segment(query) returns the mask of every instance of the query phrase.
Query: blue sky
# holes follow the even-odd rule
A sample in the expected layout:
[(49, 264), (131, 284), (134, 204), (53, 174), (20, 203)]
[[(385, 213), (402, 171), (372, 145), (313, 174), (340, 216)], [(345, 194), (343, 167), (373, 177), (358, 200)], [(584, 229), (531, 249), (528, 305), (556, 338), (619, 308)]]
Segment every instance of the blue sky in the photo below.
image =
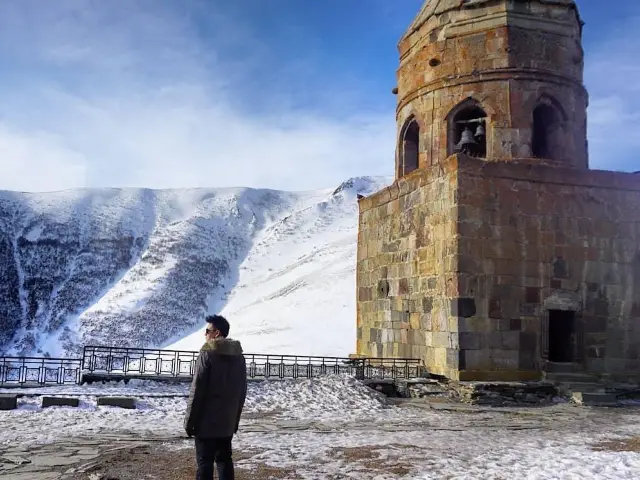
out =
[[(391, 93), (398, 61), (396, 43), (422, 4), (421, 0), (60, 0), (0, 0), (0, 188), (32, 191), (53, 190), (78, 187), (187, 187), (248, 186), (299, 190), (331, 187), (354, 175), (392, 175), (395, 138), (395, 97)], [(590, 92), (589, 135), (592, 168), (639, 171), (640, 136), (633, 129), (640, 124), (640, 62), (636, 51), (640, 40), (640, 3), (633, 0), (578, 0), (585, 26), (586, 82)]]

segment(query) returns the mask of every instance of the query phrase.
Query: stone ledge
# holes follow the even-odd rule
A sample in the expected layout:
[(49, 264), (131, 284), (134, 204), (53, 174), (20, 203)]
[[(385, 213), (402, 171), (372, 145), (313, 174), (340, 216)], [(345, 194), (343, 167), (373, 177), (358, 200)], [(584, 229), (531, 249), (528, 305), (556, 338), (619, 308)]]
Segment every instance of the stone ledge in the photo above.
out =
[(61, 407), (65, 406), (70, 407), (79, 407), (79, 398), (61, 397), (53, 397), (43, 396), (41, 403), (42, 408), (45, 408), (57, 406)]
[(634, 191), (640, 191), (640, 176), (633, 173), (616, 171), (575, 168), (568, 166), (548, 165), (531, 158), (518, 158), (490, 161), (474, 158), (464, 155), (452, 155), (445, 162), (456, 162), (459, 174), (488, 178), (497, 178), (509, 180), (521, 180), (533, 183), (553, 183), (564, 186), (589, 187), (599, 189), (608, 189)]
[(97, 406), (110, 406), (128, 409), (136, 409), (136, 402), (134, 398), (128, 397), (97, 397)]
[(513, 404), (529, 404), (536, 405), (553, 403), (555, 399), (560, 397), (560, 393), (556, 385), (546, 382), (451, 382), (449, 386), (451, 396), (458, 399), (463, 402), (478, 405), (488, 405), (501, 406)]
[(17, 408), (17, 400), (18, 396), (9, 394), (0, 394), (0, 411), (7, 410), (12, 410)]
[(535, 381), (542, 381), (542, 372), (535, 370), (506, 370), (502, 371), (498, 370), (459, 370), (457, 380), (462, 381), (504, 382)]
[(571, 399), (573, 403), (584, 406), (617, 406), (618, 403), (616, 395), (607, 393), (593, 392), (576, 392), (578, 391), (572, 393)]

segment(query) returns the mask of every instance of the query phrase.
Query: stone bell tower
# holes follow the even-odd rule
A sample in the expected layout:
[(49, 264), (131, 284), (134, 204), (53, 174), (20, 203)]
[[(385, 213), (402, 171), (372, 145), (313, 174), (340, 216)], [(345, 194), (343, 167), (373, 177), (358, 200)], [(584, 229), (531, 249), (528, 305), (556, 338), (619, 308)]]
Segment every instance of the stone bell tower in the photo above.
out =
[(458, 380), (538, 380), (559, 371), (601, 377), (640, 377), (640, 175), (589, 170), (586, 134), (587, 93), (583, 84), (582, 23), (574, 0), (428, 0), (399, 42), (400, 64), (397, 74), (397, 145), (394, 184), (360, 201), (357, 267), (357, 355), (421, 358), (429, 371)]
[(399, 43), (400, 60), (397, 91), (398, 144), (396, 166), (397, 178), (417, 169), (440, 163), (454, 153), (466, 153), (493, 161), (532, 158), (578, 168), (587, 168), (586, 121), (587, 94), (583, 84), (583, 52), (581, 44), (582, 25), (574, 0), (428, 0)]

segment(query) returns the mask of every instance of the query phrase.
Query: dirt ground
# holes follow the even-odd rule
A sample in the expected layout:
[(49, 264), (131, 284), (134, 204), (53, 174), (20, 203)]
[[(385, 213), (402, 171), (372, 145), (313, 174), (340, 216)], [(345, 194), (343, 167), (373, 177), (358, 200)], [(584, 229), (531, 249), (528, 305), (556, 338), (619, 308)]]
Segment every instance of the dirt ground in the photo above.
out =
[[(191, 449), (170, 450), (161, 446), (145, 445), (108, 453), (101, 455), (100, 460), (93, 466), (81, 473), (72, 474), (63, 478), (71, 480), (179, 480), (193, 480), (196, 474), (195, 451)], [(295, 478), (295, 470), (275, 468), (263, 464), (246, 468), (236, 465), (235, 470), (237, 480), (270, 480)], [(248, 458), (252, 453), (235, 450), (233, 456), (235, 463)]]
[(626, 452), (640, 452), (640, 437), (636, 436), (637, 437), (626, 438), (628, 439), (610, 441), (602, 442), (594, 446), (594, 450), (599, 451)]
[[(82, 473), (68, 474), (62, 478), (71, 480), (193, 480), (196, 472), (194, 449), (171, 450), (161, 446), (142, 445), (104, 454), (89, 468), (83, 469)], [(411, 467), (398, 462), (382, 462), (379, 448), (333, 448), (332, 454), (336, 459), (355, 464), (371, 473), (383, 473), (396, 475), (401, 477), (411, 472)], [(253, 459), (251, 467), (243, 466), (241, 461), (252, 457), (260, 452), (234, 450), (236, 480), (279, 480), (299, 478), (294, 468), (278, 468), (265, 464), (256, 463)], [(328, 480), (339, 480), (335, 475), (328, 474), (324, 476)], [(322, 461), (318, 461), (318, 470), (322, 471)]]

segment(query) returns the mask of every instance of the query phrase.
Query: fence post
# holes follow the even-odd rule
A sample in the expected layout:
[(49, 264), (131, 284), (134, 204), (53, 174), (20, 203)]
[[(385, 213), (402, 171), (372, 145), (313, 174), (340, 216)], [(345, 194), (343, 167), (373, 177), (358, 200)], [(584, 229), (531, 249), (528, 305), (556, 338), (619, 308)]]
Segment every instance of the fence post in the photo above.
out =
[(365, 365), (366, 359), (357, 359), (356, 362), (356, 379), (360, 380), (364, 380), (365, 378)]

